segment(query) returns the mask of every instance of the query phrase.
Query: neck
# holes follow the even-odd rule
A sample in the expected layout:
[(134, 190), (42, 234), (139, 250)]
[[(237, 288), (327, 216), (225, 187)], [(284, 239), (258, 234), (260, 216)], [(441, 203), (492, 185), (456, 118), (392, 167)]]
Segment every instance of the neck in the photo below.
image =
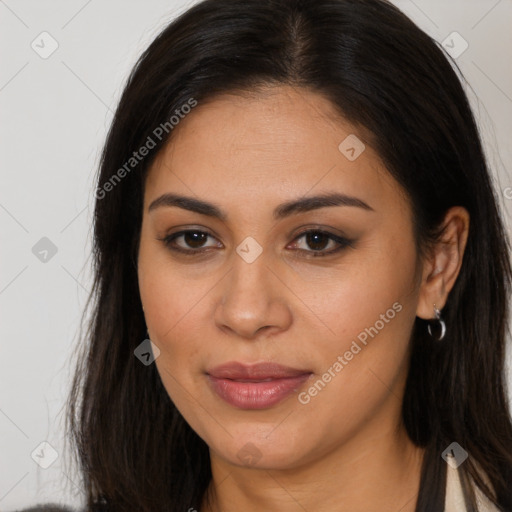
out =
[(424, 450), (415, 446), (407, 435), (402, 425), (397, 429), (390, 427), (382, 429), (383, 425), (374, 435), (369, 435), (366, 430), (343, 445), (332, 449), (305, 464), (285, 470), (272, 468), (244, 468), (231, 464), (211, 451), (212, 480), (208, 489), (209, 502), (204, 500), (200, 512), (237, 512), (241, 510), (252, 512), (264, 510), (270, 512), (295, 512), (299, 510), (314, 510), (318, 512), (349, 510), (353, 512), (367, 512), (371, 510), (399, 510), (403, 512), (414, 512), (419, 491), (421, 468)]

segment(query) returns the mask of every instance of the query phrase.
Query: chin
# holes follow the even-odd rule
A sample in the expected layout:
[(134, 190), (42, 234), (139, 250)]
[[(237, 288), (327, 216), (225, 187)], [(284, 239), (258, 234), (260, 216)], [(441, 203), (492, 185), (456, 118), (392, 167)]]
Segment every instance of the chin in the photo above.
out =
[(221, 446), (217, 446), (217, 442), (208, 443), (211, 449), (231, 464), (241, 467), (264, 469), (277, 469), (281, 470), (290, 469), (299, 465), (308, 458), (303, 439), (294, 439), (284, 429), (279, 436), (274, 432), (269, 435), (275, 427), (264, 431), (263, 433), (260, 428), (259, 433), (249, 434), (247, 430), (225, 440)]

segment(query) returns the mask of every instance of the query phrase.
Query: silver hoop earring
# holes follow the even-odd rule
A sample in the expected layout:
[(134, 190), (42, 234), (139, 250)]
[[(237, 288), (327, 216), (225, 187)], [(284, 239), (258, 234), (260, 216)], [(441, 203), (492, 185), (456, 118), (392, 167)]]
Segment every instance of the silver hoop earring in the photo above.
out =
[(436, 339), (432, 333), (431, 326), (430, 322), (427, 327), (427, 328), (429, 335), (437, 341), (441, 341), (445, 336), (446, 332), (446, 325), (444, 321), (441, 317), (441, 313), (439, 309), (437, 308), (435, 304), (434, 305), (434, 309), (435, 319), (438, 323), (439, 324), (440, 334)]

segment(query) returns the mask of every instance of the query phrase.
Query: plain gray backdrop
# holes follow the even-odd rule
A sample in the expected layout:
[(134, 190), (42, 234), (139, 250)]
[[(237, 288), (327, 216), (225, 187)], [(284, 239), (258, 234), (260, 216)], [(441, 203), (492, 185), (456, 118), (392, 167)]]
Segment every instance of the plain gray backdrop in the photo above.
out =
[[(64, 442), (64, 404), (69, 388), (80, 319), (91, 284), (90, 259), (91, 224), (95, 172), (103, 142), (125, 80), (136, 59), (166, 23), (195, 2), (124, 0), (0, 0), (2, 64), (0, 72), (2, 183), (0, 190), (0, 221), (2, 232), (0, 285), (1, 330), (0, 387), (0, 511), (8, 511), (40, 502), (58, 502), (81, 506), (78, 476), (67, 466)], [(449, 47), (471, 87), (467, 89), (481, 129), (509, 232), (512, 214), (512, 68), (512, 0), (395, 0), (396, 4), (433, 38)]]

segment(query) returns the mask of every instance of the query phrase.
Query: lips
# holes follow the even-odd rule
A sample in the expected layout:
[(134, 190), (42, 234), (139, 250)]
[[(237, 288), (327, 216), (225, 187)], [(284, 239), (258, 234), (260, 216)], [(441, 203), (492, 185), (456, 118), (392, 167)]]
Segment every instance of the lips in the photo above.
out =
[(236, 380), (247, 380), (260, 381), (268, 379), (278, 379), (298, 376), (307, 373), (311, 373), (311, 370), (302, 370), (280, 365), (275, 363), (262, 363), (251, 365), (246, 365), (236, 362), (231, 362), (213, 368), (206, 373), (216, 378)]
[(246, 365), (236, 362), (231, 362), (213, 368), (207, 371), (208, 381), (213, 391), (221, 398), (232, 406), (243, 409), (261, 409), (268, 408), (278, 403), (295, 391), (307, 380), (312, 373), (310, 370), (294, 368), (273, 363), (262, 363), (251, 365)]

